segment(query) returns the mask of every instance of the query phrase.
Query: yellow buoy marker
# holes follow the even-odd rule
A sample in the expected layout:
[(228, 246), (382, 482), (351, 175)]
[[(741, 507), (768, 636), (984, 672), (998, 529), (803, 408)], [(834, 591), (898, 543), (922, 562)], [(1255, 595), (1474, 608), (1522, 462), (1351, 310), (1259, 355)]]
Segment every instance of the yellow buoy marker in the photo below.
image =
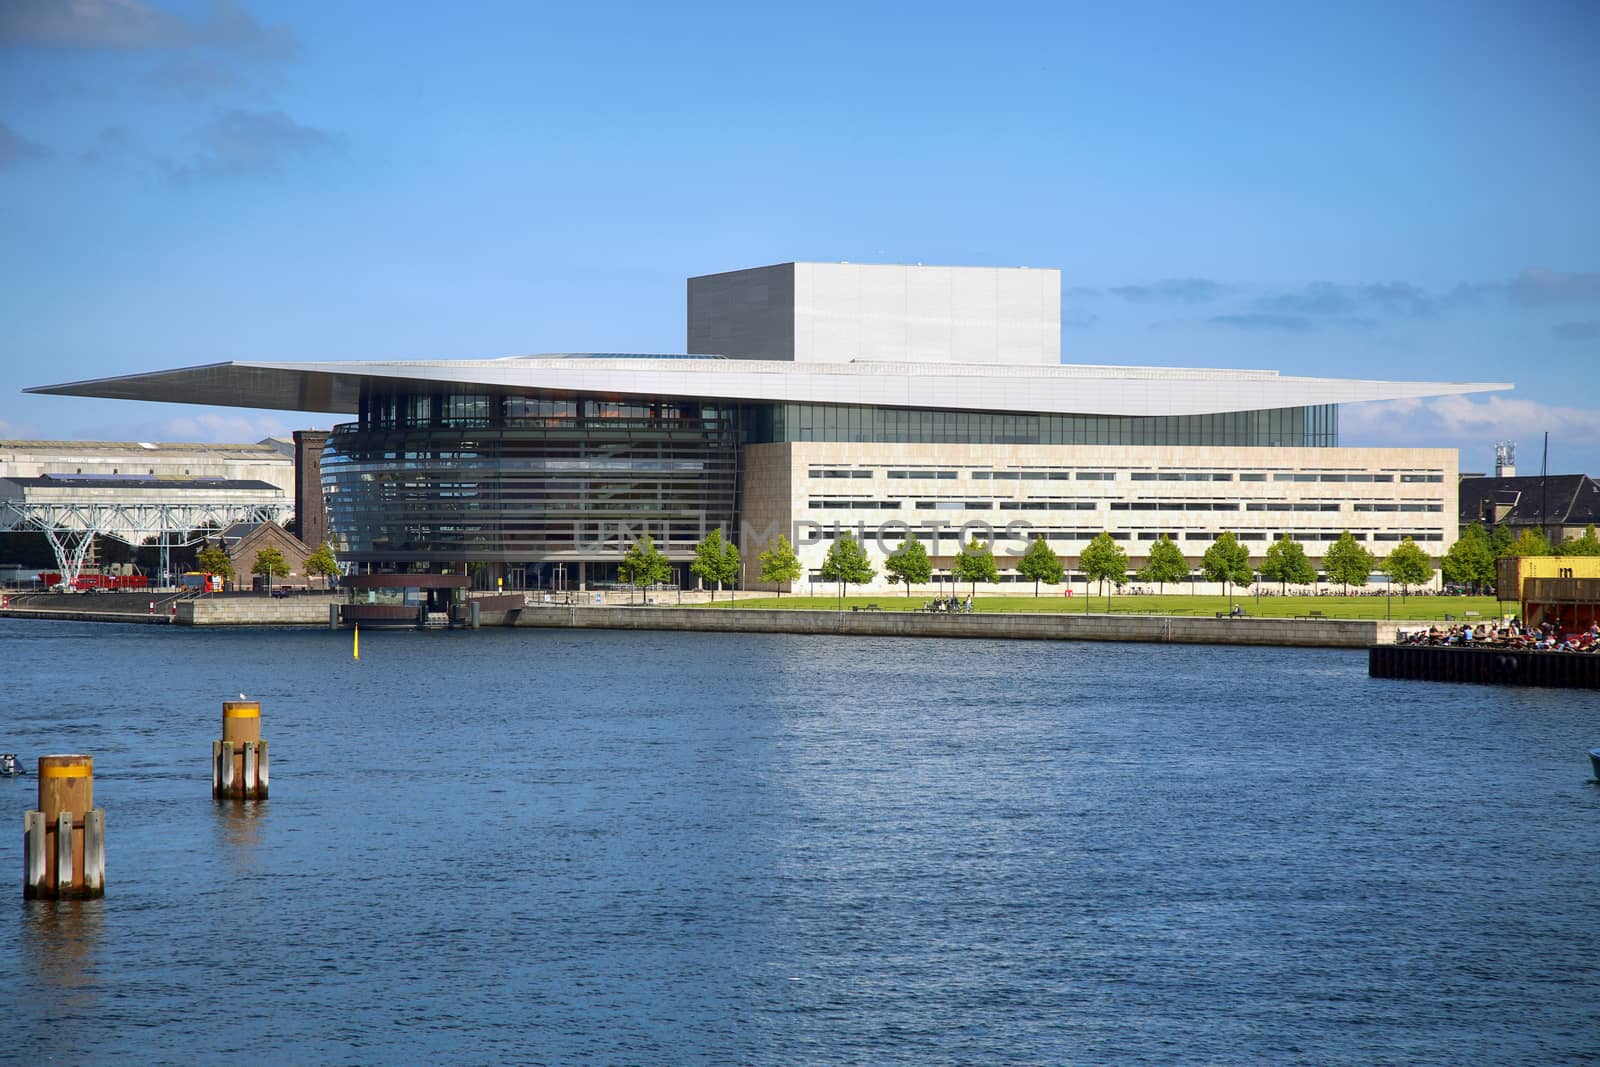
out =
[(359, 662), (359, 626), (354, 627), (353, 648), (353, 659)]

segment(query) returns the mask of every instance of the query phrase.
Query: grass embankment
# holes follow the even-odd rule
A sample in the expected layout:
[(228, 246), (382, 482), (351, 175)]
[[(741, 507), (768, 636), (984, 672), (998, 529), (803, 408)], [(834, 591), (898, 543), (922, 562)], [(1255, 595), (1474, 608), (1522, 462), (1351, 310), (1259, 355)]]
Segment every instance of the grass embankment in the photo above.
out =
[[(1496, 618), (1501, 608), (1493, 597), (1437, 596), (1384, 597), (1380, 596), (1274, 596), (1235, 595), (1234, 602), (1250, 617), (1293, 618), (1317, 611), (1329, 618), (1379, 620), (1386, 619), (1443, 621), (1446, 613), (1459, 622), (1469, 612), (1477, 612), (1483, 622)], [(979, 596), (973, 602), (975, 612), (1099, 613), (1212, 616), (1230, 609), (1227, 596), (1178, 594), (1111, 596), (1092, 596), (1086, 599), (1076, 590), (1073, 596)], [(886, 611), (908, 611), (925, 606), (933, 597), (928, 594), (913, 594), (848, 595), (843, 601), (843, 610), (873, 606)], [(835, 610), (840, 602), (836, 596), (793, 596), (738, 600), (736, 610), (781, 608), (790, 609)], [(729, 610), (728, 600), (701, 607)], [(1518, 609), (1509, 601), (1503, 605), (1507, 613)]]

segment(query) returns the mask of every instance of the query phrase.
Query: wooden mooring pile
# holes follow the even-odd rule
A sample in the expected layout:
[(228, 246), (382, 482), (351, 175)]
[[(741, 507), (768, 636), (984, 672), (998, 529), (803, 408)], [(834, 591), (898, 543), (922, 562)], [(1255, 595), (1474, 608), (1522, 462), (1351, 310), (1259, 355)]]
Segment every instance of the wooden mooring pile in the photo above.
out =
[[(86, 754), (44, 755), (38, 758), (38, 808), (24, 812), (24, 898), (52, 900), (94, 898), (104, 896), (106, 864), (105, 811), (94, 806), (94, 758)], [(269, 782), (268, 742), (260, 736), (261, 706), (242, 698), (223, 702), (222, 739), (212, 742), (212, 796), (218, 801), (259, 801), (267, 799)]]
[(80, 899), (100, 897), (104, 894), (105, 868), (105, 818), (103, 809), (94, 807), (93, 757), (81, 754), (39, 756), (38, 764), (37, 808), (24, 813), (24, 896), (28, 899)]
[(213, 742), (213, 796), (217, 799), (267, 799), (269, 787), (268, 742), (261, 737), (261, 712), (259, 702), (242, 699), (223, 703), (223, 739)]

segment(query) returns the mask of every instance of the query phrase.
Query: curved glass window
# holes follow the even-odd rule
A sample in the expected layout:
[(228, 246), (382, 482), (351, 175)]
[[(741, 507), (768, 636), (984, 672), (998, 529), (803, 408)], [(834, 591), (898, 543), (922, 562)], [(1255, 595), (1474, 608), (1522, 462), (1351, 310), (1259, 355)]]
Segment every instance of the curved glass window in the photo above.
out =
[(672, 400), (619, 403), (603, 399), (385, 394), (362, 397), (360, 421), (336, 427), (324, 452), (322, 482), (342, 558), (377, 565), (393, 563), (443, 564), (615, 560), (641, 535), (648, 533), (670, 558), (692, 559), (694, 544), (712, 528), (737, 529), (738, 409), (707, 402)]

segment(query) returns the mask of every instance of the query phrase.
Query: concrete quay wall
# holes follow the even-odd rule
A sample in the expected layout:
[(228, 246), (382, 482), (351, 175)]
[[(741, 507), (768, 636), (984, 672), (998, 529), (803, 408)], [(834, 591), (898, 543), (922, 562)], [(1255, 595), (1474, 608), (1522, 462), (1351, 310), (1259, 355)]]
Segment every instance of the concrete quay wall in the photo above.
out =
[(79, 610), (44, 608), (8, 608), (0, 609), (0, 617), (37, 619), (59, 621), (127, 623), (140, 624), (166, 624), (171, 621), (170, 615), (113, 611)]
[(1359, 648), (1394, 641), (1398, 623), (1361, 620), (1316, 620), (1069, 614), (983, 613), (952, 615), (926, 613), (647, 607), (531, 607), (516, 613), (510, 624), (517, 627), (766, 633), (833, 634), (872, 636), (1109, 641), (1311, 647)]
[(330, 603), (335, 603), (334, 598), (328, 596), (298, 595), (281, 599), (267, 597), (201, 598), (178, 602), (174, 623), (183, 626), (328, 626)]

